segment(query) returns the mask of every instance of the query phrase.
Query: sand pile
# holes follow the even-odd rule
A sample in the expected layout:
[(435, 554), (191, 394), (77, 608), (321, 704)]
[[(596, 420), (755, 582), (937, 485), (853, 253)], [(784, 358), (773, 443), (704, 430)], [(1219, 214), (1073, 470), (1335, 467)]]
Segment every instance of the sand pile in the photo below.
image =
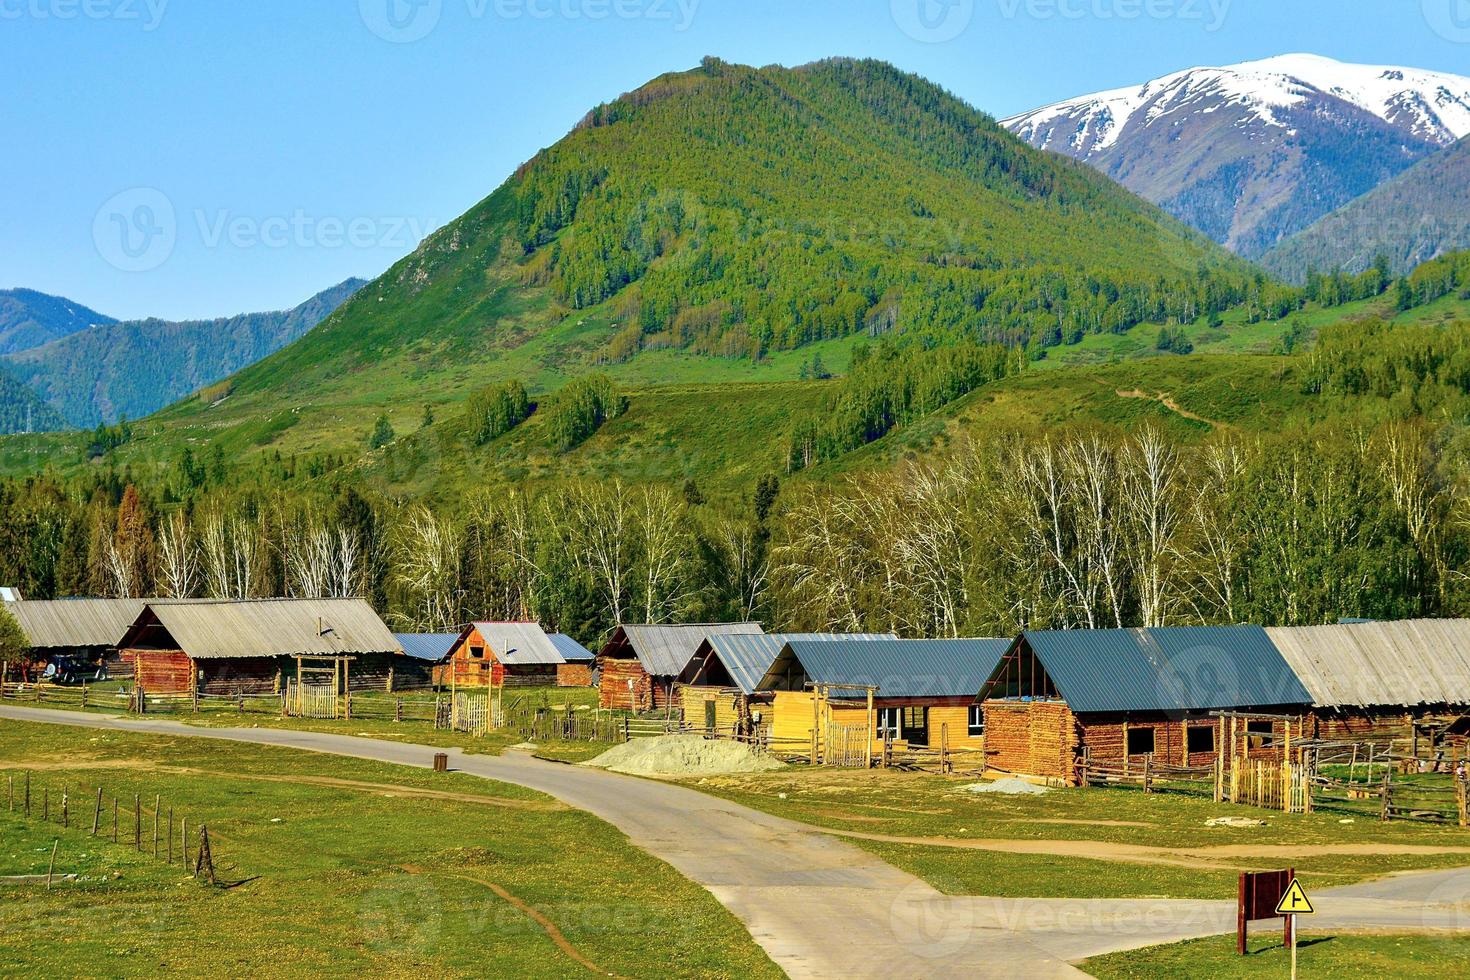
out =
[(979, 783), (967, 785), (960, 788), (962, 792), (977, 793), (997, 793), (1007, 795), (1043, 795), (1049, 791), (1046, 787), (1036, 785), (1014, 777), (1009, 777), (986, 783)]
[(707, 739), (699, 735), (670, 735), (652, 738), (640, 738), (615, 746), (597, 757), (581, 764), (628, 774), (651, 775), (711, 775), (756, 772), (785, 768), (783, 763), (755, 752), (748, 746), (734, 741)]

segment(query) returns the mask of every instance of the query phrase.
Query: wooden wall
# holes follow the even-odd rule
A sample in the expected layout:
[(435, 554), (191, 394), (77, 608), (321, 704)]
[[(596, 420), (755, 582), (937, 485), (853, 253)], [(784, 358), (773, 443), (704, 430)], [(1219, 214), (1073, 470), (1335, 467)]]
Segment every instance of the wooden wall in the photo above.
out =
[(1080, 733), (1078, 724), (1069, 707), (1061, 701), (1016, 702), (992, 700), (984, 703), (985, 725), (984, 749), (988, 766), (1016, 774), (1076, 781), (1076, 763), (1080, 753)]
[(733, 732), (745, 717), (743, 693), (737, 689), (684, 685), (676, 685), (675, 696), (682, 710), (685, 724), (702, 730), (706, 722), (708, 704), (714, 704), (715, 730), (727, 733)]
[(193, 689), (193, 663), (182, 650), (126, 649), (119, 652), (123, 662), (131, 668), (136, 683), (141, 684), (146, 694), (190, 694)]
[[(668, 678), (655, 679), (646, 673), (638, 659), (604, 658), (601, 662), (601, 673), (599, 703), (601, 707), (639, 712), (666, 708), (669, 702), (671, 682)], [(633, 683), (630, 690), (629, 683), (630, 679)]]
[(1331, 740), (1358, 741), (1399, 738), (1410, 738), (1412, 734), (1412, 715), (1404, 709), (1363, 709), (1342, 710), (1318, 709), (1309, 716), (1308, 729), (1311, 737)]
[(560, 687), (592, 687), (592, 667), (590, 663), (579, 663), (575, 664), (561, 664), (556, 667), (556, 685)]

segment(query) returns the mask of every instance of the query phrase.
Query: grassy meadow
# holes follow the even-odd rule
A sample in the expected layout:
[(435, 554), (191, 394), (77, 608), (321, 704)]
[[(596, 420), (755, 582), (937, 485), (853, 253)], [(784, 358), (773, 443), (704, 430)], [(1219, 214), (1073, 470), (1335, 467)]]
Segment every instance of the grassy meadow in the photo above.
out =
[[(611, 826), (535, 792), (462, 774), (443, 774), (285, 749), (146, 735), (85, 731), (5, 721), (0, 766), (7, 778), (31, 771), (33, 817), (0, 810), (0, 876), (42, 874), (57, 840), (56, 872), (80, 875), (76, 881), (0, 882), (0, 975), (127, 976), (165, 973), (274, 976), (326, 975), (559, 977), (586, 972), (683, 977), (772, 977), (781, 975), (738, 923), (709, 894), (632, 845)], [(211, 889), (151, 854), (151, 813), (144, 814), (145, 855), (89, 834), (92, 796), (99, 786), (107, 798), (141, 796), (148, 811), (155, 795), (194, 826), (207, 822), (215, 859), (236, 887)], [(37, 801), (46, 787), (54, 803), (64, 786), (73, 794), (72, 829), (41, 822)], [(123, 807), (123, 839), (132, 830), (128, 807)]]

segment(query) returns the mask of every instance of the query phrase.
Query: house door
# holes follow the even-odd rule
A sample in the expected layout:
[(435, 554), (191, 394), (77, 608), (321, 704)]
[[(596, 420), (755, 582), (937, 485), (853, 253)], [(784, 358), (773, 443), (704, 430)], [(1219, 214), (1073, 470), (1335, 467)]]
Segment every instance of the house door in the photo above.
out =
[(712, 700), (705, 700), (704, 705), (705, 729), (712, 732), (716, 729), (716, 703)]

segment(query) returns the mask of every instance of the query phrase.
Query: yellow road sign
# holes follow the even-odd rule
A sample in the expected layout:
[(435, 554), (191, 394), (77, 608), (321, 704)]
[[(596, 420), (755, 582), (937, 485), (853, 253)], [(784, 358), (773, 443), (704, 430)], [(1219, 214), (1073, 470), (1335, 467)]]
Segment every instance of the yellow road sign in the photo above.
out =
[(1276, 914), (1281, 915), (1313, 914), (1314, 910), (1309, 898), (1297, 879), (1293, 879), (1286, 892), (1282, 897), (1276, 908)]

